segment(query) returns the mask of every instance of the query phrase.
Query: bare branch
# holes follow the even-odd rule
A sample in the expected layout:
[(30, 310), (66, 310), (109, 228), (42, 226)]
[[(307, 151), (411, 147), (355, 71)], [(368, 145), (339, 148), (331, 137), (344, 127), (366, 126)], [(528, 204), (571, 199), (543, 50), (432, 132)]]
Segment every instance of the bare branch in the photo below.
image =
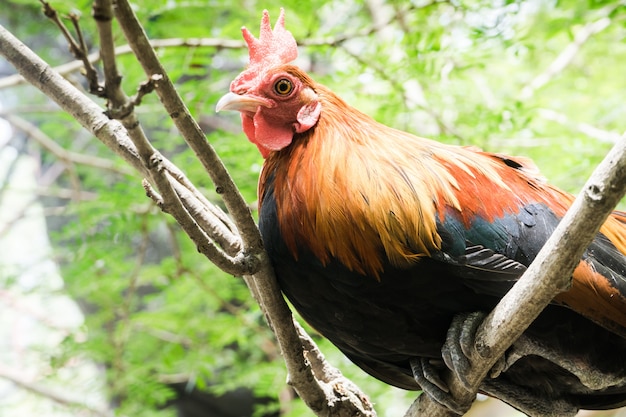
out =
[(322, 353), (311, 338), (301, 326), (298, 322), (294, 320), (294, 324), (299, 335), (306, 357), (310, 364), (313, 373), (325, 392), (326, 398), (335, 400), (335, 404), (329, 404), (332, 408), (333, 416), (353, 416), (356, 409), (359, 410), (362, 416), (375, 416), (375, 412), (373, 406), (368, 397), (362, 394), (356, 385), (349, 380), (345, 378), (339, 370), (328, 363)]
[[(135, 136), (135, 142), (141, 146), (142, 158), (139, 157), (138, 149), (131, 141), (127, 131), (117, 122), (106, 117), (100, 108), (59, 75), (53, 72), (50, 67), (5, 29), (0, 26), (0, 51), (28, 81), (54, 100), (66, 111), (110, 148), (121, 156), (138, 171), (145, 176), (160, 180), (161, 185), (170, 187), (163, 166), (173, 166), (157, 153), (142, 135)], [(188, 232), (193, 231), (191, 235), (198, 247), (215, 257), (216, 264), (234, 275), (249, 273), (254, 265), (248, 260), (244, 262), (243, 255), (237, 258), (230, 258), (214, 245), (202, 231), (196, 227), (196, 223), (189, 215), (181, 204), (176, 194), (172, 192), (167, 206), (169, 210), (179, 209), (176, 218)], [(129, 130), (134, 134), (138, 131), (136, 127)], [(152, 162), (161, 160), (162, 164)], [(199, 195), (197, 191), (192, 195)], [(216, 208), (210, 211), (217, 212)]]
[(573, 41), (564, 48), (561, 52), (543, 72), (537, 76), (521, 90), (520, 96), (520, 100), (526, 100), (533, 96), (536, 90), (537, 90), (549, 82), (560, 73), (571, 63), (582, 47), (592, 36), (607, 28), (610, 24), (611, 20), (608, 16), (619, 5), (615, 5), (607, 6), (602, 13), (604, 17), (587, 24), (577, 31)]
[[(472, 370), (466, 377), (474, 388), (473, 392), (466, 391), (462, 384), (449, 373), (446, 379), (451, 392), (460, 403), (471, 403), (475, 397), (479, 385), (496, 362), (550, 302), (556, 295), (569, 287), (573, 271), (587, 248), (608, 216), (626, 192), (626, 133), (594, 171), (581, 192), (526, 272), (486, 318), (478, 330), (476, 338), (475, 351), (471, 358)], [(452, 417), (457, 415), (435, 403), (426, 395), (422, 395), (411, 407), (405, 417), (421, 416), (428, 417)]]
[(71, 13), (69, 17), (79, 37), (79, 41), (76, 41), (60, 18), (57, 11), (45, 0), (40, 0), (43, 6), (45, 16), (52, 20), (61, 31), (68, 43), (70, 52), (82, 63), (85, 71), (85, 75), (89, 83), (90, 92), (99, 96), (103, 94), (104, 91), (98, 80), (98, 75), (96, 69), (88, 58), (88, 51), (78, 22), (79, 16)]
[(254, 256), (262, 251), (262, 246), (260, 234), (245, 202), (212, 146), (207, 142), (203, 132), (191, 115), (162, 66), (143, 29), (129, 3), (125, 0), (121, 0), (116, 3), (115, 14), (128, 42), (139, 60), (146, 74), (149, 78), (156, 74), (163, 75), (163, 79), (159, 84), (156, 91), (161, 101), (180, 132), (210, 175), (218, 193), (222, 195), (229, 212), (237, 224), (244, 242), (244, 251)]
[(171, 179), (168, 172), (162, 168), (161, 161), (162, 156), (155, 153), (150, 164), (151, 177), (162, 196), (159, 206), (163, 211), (173, 216), (175, 219), (196, 245), (199, 252), (203, 254), (222, 270), (236, 276), (240, 276), (255, 271), (257, 267), (256, 258), (248, 259), (241, 251), (234, 256), (230, 256), (226, 253), (212, 241), (205, 231), (200, 228), (190, 212), (185, 207), (180, 197), (180, 193), (191, 195), (180, 185)]
[(60, 146), (52, 139), (34, 125), (22, 118), (11, 114), (7, 114), (2, 117), (16, 128), (22, 131), (37, 142), (45, 149), (58, 158), (66, 164), (79, 164), (91, 166), (95, 168), (102, 169), (125, 175), (132, 175), (133, 171), (124, 166), (120, 167), (116, 166), (116, 164), (109, 160), (97, 157), (69, 151)]
[(212, 204), (207, 201), (206, 204), (198, 204), (198, 200), (189, 189), (181, 185), (175, 187), (182, 204), (196, 222), (198, 226), (222, 247), (228, 256), (234, 256), (242, 250), (242, 243), (235, 230), (230, 229), (216, 214), (216, 210), (220, 210)]
[(85, 96), (59, 74), (55, 72), (40, 58), (2, 26), (0, 26), (0, 52), (18, 71), (26, 80), (56, 102), (62, 109), (71, 115), (87, 130), (92, 133), (138, 171), (146, 175), (147, 171), (138, 158), (138, 153), (120, 122), (112, 121), (105, 116), (101, 108)]
[(86, 403), (81, 399), (64, 392), (60, 392), (44, 386), (35, 382), (30, 381), (23, 377), (23, 372), (9, 369), (4, 367), (0, 367), (0, 377), (9, 381), (19, 387), (35, 394), (49, 399), (59, 404), (70, 407), (76, 407), (87, 411), (92, 415), (100, 417), (113, 417), (114, 413), (108, 409), (102, 409), (96, 408)]
[(577, 131), (589, 137), (602, 142), (614, 144), (620, 140), (621, 136), (619, 133), (611, 131), (604, 130), (586, 123), (573, 121), (563, 114), (550, 109), (538, 109), (537, 114), (544, 119), (553, 121), (573, 130)]

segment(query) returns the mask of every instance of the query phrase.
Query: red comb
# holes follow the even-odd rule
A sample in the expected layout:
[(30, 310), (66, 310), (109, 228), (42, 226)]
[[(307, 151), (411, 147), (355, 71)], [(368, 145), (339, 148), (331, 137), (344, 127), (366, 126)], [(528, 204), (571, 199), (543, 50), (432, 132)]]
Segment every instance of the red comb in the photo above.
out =
[(231, 85), (231, 91), (244, 89), (261, 73), (263, 68), (268, 68), (274, 66), (288, 63), (296, 59), (298, 54), (297, 45), (295, 40), (290, 32), (285, 29), (284, 24), (284, 9), (281, 8), (280, 15), (272, 31), (268, 10), (264, 10), (260, 28), (260, 35), (258, 39), (245, 27), (242, 28), (243, 36), (248, 46), (250, 62), (249, 67), (234, 80)]

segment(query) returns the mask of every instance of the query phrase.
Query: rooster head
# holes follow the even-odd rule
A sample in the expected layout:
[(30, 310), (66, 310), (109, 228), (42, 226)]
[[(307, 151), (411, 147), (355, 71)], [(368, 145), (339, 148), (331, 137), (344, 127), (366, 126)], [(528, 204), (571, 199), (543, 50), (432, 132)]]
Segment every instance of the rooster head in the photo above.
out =
[(216, 106), (216, 111), (233, 110), (241, 112), (243, 130), (251, 142), (255, 143), (264, 157), (268, 156), (270, 152), (280, 150), (286, 147), (292, 142), (294, 134), (306, 132), (316, 124), (321, 112), (321, 105), (313, 86), (313, 82), (303, 71), (289, 63), (298, 57), (296, 42), (292, 35), (284, 26), (284, 10), (282, 9), (273, 31), (270, 24), (269, 13), (265, 9), (261, 23), (260, 35), (257, 40), (244, 26), (242, 32), (249, 49), (250, 65), (231, 83), (230, 91), (219, 100)]

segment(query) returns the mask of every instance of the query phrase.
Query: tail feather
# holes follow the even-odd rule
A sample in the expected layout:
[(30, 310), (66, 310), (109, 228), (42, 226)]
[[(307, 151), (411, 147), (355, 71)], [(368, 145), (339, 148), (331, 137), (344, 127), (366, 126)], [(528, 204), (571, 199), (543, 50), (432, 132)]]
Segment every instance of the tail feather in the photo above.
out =
[[(606, 328), (626, 338), (626, 257), (623, 248), (619, 248), (610, 240), (601, 234), (596, 238), (575, 270), (573, 276), (572, 286), (570, 290), (556, 297), (556, 301), (569, 307)], [(623, 228), (621, 223), (626, 217), (622, 216), (619, 220), (620, 228)], [(624, 234), (620, 229), (619, 233)]]

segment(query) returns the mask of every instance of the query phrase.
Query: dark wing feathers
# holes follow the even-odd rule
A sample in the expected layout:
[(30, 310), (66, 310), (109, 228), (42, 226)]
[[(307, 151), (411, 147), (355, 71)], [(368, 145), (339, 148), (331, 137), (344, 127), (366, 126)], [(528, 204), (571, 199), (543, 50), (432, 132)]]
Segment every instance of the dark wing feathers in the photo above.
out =
[(618, 250), (608, 238), (602, 234), (598, 234), (594, 241), (587, 250), (583, 259), (590, 263), (600, 274), (613, 281), (614, 287), (618, 288), (623, 295), (626, 296), (626, 256)]
[[(488, 221), (476, 216), (467, 227), (451, 213), (437, 222), (438, 231), (442, 239), (442, 251), (431, 255), (433, 259), (448, 264), (450, 273), (461, 278), (466, 285), (477, 293), (501, 298), (525, 271), (561, 220), (546, 204), (533, 203), (521, 207), (517, 213), (507, 215)], [(566, 306), (608, 329), (626, 337), (626, 256), (604, 235), (599, 233), (586, 251), (580, 264), (573, 275), (572, 290), (557, 296), (556, 303)], [(621, 225), (626, 217), (620, 211), (615, 215), (619, 223), (613, 224)]]
[(478, 293), (493, 296), (500, 297), (508, 291), (525, 271), (526, 267), (520, 263), (505, 256), (478, 245), (468, 246), (466, 252), (462, 255), (454, 258), (447, 254), (442, 252), (434, 253), (431, 257), (435, 260), (447, 263), (448, 267), (449, 273), (462, 277), (465, 285)]
[[(478, 217), (473, 219), (468, 229), (452, 214), (437, 222), (438, 232), (442, 238), (442, 250), (432, 255), (433, 259), (449, 264), (450, 268), (463, 279), (466, 285), (475, 291), (493, 296), (502, 297), (525, 271), (534, 258), (549, 235), (558, 223), (558, 218), (545, 205), (531, 204), (520, 208), (519, 213), (511, 214), (489, 221)], [(536, 227), (540, 223), (545, 227)]]
[(527, 268), (518, 262), (511, 259), (501, 254), (496, 253), (492, 250), (483, 247), (478, 245), (467, 247), (466, 252), (460, 259), (470, 269), (474, 270), (486, 279), (489, 280), (493, 271), (497, 271), (499, 275), (515, 277), (519, 277)]

